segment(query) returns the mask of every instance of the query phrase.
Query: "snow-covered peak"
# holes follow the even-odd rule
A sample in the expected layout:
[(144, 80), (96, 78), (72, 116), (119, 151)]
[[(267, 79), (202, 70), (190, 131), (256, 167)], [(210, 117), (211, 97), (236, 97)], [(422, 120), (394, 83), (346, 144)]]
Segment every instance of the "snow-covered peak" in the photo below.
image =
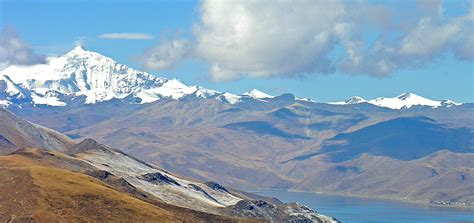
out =
[(0, 75), (0, 82), (2, 82), (2, 90), (10, 96), (17, 95), (25, 96), (21, 88), (14, 83), (8, 76), (4, 75)]
[(386, 98), (382, 97), (371, 100), (368, 102), (370, 103), (378, 106), (385, 107), (393, 109), (410, 108), (410, 107), (420, 105), (418, 106), (423, 106), (438, 107), (442, 106), (442, 105), (441, 101), (436, 101), (422, 97), (412, 93), (404, 93), (394, 98)]
[(242, 96), (233, 94), (226, 92), (223, 93), (216, 98), (219, 100), (224, 101), (230, 104), (236, 104), (242, 101)]
[[(13, 104), (18, 105), (28, 103), (35, 105), (67, 106), (70, 101), (78, 97), (83, 97), (86, 104), (93, 104), (114, 99), (126, 99), (132, 103), (150, 103), (165, 98), (170, 98), (176, 100), (186, 97), (215, 98), (229, 104), (245, 103), (253, 101), (269, 102), (274, 99), (283, 100), (294, 100), (315, 102), (309, 99), (295, 97), (291, 95), (282, 95), (278, 97), (274, 97), (256, 89), (239, 95), (228, 93), (223, 93), (198, 86), (189, 86), (179, 80), (157, 77), (146, 72), (140, 71), (118, 63), (110, 58), (95, 52), (90, 51), (79, 45), (63, 55), (55, 57), (48, 57), (45, 64), (26, 66), (12, 65), (1, 71), (0, 76), (0, 101), (3, 106)], [(366, 102), (376, 105), (393, 109), (409, 108), (415, 105), (421, 105), (435, 107), (451, 107), (459, 104), (448, 100), (438, 101), (427, 99), (411, 93), (405, 93), (394, 98), (378, 98), (368, 101), (359, 97), (351, 97), (343, 102), (329, 103), (341, 105), (354, 104)]]
[(274, 98), (274, 96), (269, 95), (263, 92), (256, 89), (253, 89), (253, 90), (243, 93), (242, 95), (250, 96), (251, 97), (257, 99)]
[(412, 93), (406, 92), (403, 93), (396, 97), (399, 98), (397, 99), (404, 100), (415, 97), (421, 97), (417, 95)]
[(172, 79), (168, 80), (165, 80), (161, 86), (154, 88), (144, 90), (137, 93), (137, 97), (141, 99), (141, 103), (149, 103), (160, 99), (161, 98), (169, 98), (177, 100), (186, 96), (191, 95), (202, 98), (207, 98), (215, 95), (219, 93), (219, 92), (204, 88), (200, 86), (190, 86), (186, 85), (178, 79)]
[(366, 102), (368, 101), (364, 99), (363, 98), (358, 96), (354, 96), (354, 97), (349, 98), (345, 100), (345, 103), (348, 104), (356, 104)]
[(66, 54), (83, 54), (87, 52), (87, 51), (82, 45), (78, 45), (76, 46), (71, 50)]
[(355, 96), (351, 97), (341, 102), (331, 102), (328, 104), (342, 105), (357, 104), (365, 102), (367, 102), (368, 101), (363, 98), (358, 96)]
[(250, 99), (250, 100), (254, 100), (264, 102), (268, 102), (268, 99), (276, 98), (263, 92), (256, 89), (253, 89), (253, 90), (243, 93), (239, 95), (226, 92), (222, 93), (220, 93), (215, 97), (219, 100), (226, 102), (230, 104), (235, 104), (244, 102)]
[(372, 104), (377, 106), (384, 107), (392, 109), (396, 109), (409, 108), (413, 106), (418, 106), (441, 107), (449, 107), (461, 104), (448, 100), (437, 101), (425, 98), (415, 94), (406, 92), (404, 93), (392, 98), (381, 97), (374, 99), (368, 101), (362, 98), (357, 96), (351, 97), (342, 102), (333, 102), (328, 104), (340, 105), (344, 105), (364, 103), (364, 102)]
[[(95, 52), (89, 51), (80, 46), (76, 46), (75, 48), (63, 55), (58, 57), (49, 57), (46, 64), (42, 64), (30, 66), (11, 66), (2, 71), (5, 76), (10, 77), (14, 83), (21, 86), (31, 92), (46, 91), (52, 91), (60, 95), (82, 96), (86, 97), (86, 103), (91, 104), (116, 98), (121, 99), (129, 96), (138, 97), (142, 103), (149, 103), (165, 97), (176, 99), (182, 98), (187, 95), (194, 94), (198, 97), (207, 97), (216, 93), (214, 91), (195, 86), (188, 86), (176, 79), (169, 79), (156, 77), (148, 73), (132, 69), (125, 65), (118, 63), (112, 59)], [(46, 100), (46, 95), (37, 94), (33, 103), (38, 102), (47, 102), (52, 100)], [(60, 98), (54, 98), (55, 102), (47, 105), (55, 106), (62, 105), (67, 102), (58, 101)]]

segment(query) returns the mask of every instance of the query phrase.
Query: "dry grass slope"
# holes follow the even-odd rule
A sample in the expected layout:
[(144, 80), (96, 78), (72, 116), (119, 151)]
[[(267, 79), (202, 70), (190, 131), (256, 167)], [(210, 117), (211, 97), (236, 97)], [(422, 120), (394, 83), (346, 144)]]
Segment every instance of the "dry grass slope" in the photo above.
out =
[(227, 218), (222, 216), (209, 215), (204, 213), (199, 213), (165, 205), (157, 205), (139, 199), (122, 192), (90, 176), (83, 174), (53, 167), (34, 159), (17, 155), (0, 156), (0, 194), (0, 222), (15, 221), (23, 222), (27, 221), (50, 222), (204, 222), (208, 221), (217, 222), (245, 222), (244, 220)]

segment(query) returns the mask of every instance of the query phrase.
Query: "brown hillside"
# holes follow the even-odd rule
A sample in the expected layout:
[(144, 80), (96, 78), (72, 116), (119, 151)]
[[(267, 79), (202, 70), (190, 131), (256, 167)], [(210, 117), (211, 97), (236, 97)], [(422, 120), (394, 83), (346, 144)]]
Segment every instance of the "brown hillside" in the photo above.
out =
[(204, 222), (208, 220), (215, 222), (226, 222), (239, 221), (229, 218), (183, 210), (179, 208), (164, 209), (155, 205), (123, 193), (96, 179), (87, 175), (53, 167), (31, 158), (18, 155), (10, 155), (8, 156), (0, 156), (0, 195), (0, 222), (12, 221), (65, 222), (146, 222)]

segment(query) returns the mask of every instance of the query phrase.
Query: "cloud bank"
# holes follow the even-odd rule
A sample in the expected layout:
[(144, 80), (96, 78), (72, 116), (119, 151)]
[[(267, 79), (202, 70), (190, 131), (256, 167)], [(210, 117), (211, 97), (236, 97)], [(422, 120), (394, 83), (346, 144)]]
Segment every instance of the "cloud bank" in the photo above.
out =
[[(349, 56), (345, 57), (340, 66), (341, 70), (346, 73), (365, 74), (382, 77), (389, 75), (397, 71), (402, 69), (419, 67), (434, 61), (438, 58), (444, 56), (448, 53), (452, 53), (457, 58), (461, 60), (474, 61), (473, 25), (474, 19), (473, 15), (472, 11), (467, 15), (451, 18), (450, 20), (441, 22), (439, 17), (427, 16), (422, 17), (411, 27), (404, 32), (401, 36), (393, 38), (378, 38), (372, 45), (364, 44), (350, 44), (346, 46)], [(438, 13), (442, 13), (443, 9), (437, 9)], [(349, 40), (349, 42), (358, 42), (353, 40)]]
[(201, 22), (195, 28), (194, 32), (197, 40), (196, 53), (199, 57), (203, 58), (211, 64), (211, 76), (213, 80), (232, 80), (244, 75), (255, 77), (288, 76), (299, 76), (314, 72), (325, 73), (330, 73), (334, 71), (334, 67), (328, 55), (334, 47), (340, 31), (346, 26), (342, 18), (345, 13), (343, 4), (337, 1), (324, 1), (280, 1), (274, 2), (252, 1), (203, 1), (201, 7)]
[(190, 44), (187, 40), (180, 39), (168, 40), (170, 39), (163, 38), (158, 45), (148, 49), (140, 58), (142, 65), (146, 68), (150, 70), (160, 70), (170, 68), (172, 67), (186, 57), (190, 51)]
[[(261, 77), (265, 78), (278, 77), (302, 77), (315, 74), (326, 74), (338, 71), (348, 74), (358, 74), (384, 77), (403, 69), (420, 67), (450, 53), (460, 60), (474, 61), (474, 33), (473, 29), (474, 13), (472, 6), (468, 13), (464, 15), (446, 17), (441, 2), (437, 0), (421, 0), (410, 2), (415, 9), (413, 14), (406, 15), (388, 6), (361, 1), (354, 2), (335, 0), (260, 1), (256, 0), (237, 1), (203, 0), (200, 5), (198, 22), (194, 24), (192, 32), (193, 36), (189, 41), (181, 39), (162, 41), (156, 46), (147, 50), (142, 59), (147, 68), (156, 70), (167, 69), (187, 57), (193, 57), (207, 61), (210, 67), (210, 78), (215, 81), (228, 81), (246, 77)], [(366, 38), (368, 33), (374, 38)]]
[(4, 28), (0, 33), (0, 71), (10, 65), (30, 65), (42, 63), (45, 63), (45, 57), (35, 54), (31, 48), (24, 42), (20, 38), (13, 28)]
[(104, 39), (118, 39), (137, 40), (146, 40), (153, 39), (153, 36), (149, 34), (143, 33), (105, 33), (100, 35), (97, 37)]

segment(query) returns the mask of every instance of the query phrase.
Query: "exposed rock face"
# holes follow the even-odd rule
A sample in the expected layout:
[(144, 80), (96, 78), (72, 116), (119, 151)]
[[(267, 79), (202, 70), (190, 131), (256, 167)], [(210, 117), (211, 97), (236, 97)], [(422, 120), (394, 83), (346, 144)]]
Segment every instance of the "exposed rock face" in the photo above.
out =
[(261, 218), (278, 219), (279, 216), (283, 214), (281, 210), (279, 210), (276, 206), (264, 201), (260, 200), (251, 201), (249, 200), (244, 200), (239, 202), (235, 205), (230, 208), (230, 214), (232, 215), (246, 217), (254, 217)]
[(156, 184), (173, 184), (177, 186), (180, 186), (180, 184), (176, 181), (169, 177), (164, 174), (160, 173), (149, 173), (141, 176), (141, 179)]
[(94, 171), (90, 171), (86, 173), (90, 176), (92, 176), (96, 178), (101, 180), (105, 180), (114, 175), (110, 173), (110, 172), (102, 170), (98, 170)]
[(247, 200), (244, 200), (239, 202), (235, 205), (228, 208), (229, 213), (233, 216), (250, 217), (262, 218), (271, 220), (273, 222), (303, 223), (316, 222), (338, 222), (336, 219), (319, 214), (313, 210), (307, 207), (297, 203), (288, 204), (274, 205), (265, 201), (259, 200), (255, 200), (251, 201)]
[(229, 193), (229, 192), (226, 188), (219, 184), (215, 182), (210, 181), (205, 183), (208, 187), (209, 187), (215, 190), (218, 190)]

